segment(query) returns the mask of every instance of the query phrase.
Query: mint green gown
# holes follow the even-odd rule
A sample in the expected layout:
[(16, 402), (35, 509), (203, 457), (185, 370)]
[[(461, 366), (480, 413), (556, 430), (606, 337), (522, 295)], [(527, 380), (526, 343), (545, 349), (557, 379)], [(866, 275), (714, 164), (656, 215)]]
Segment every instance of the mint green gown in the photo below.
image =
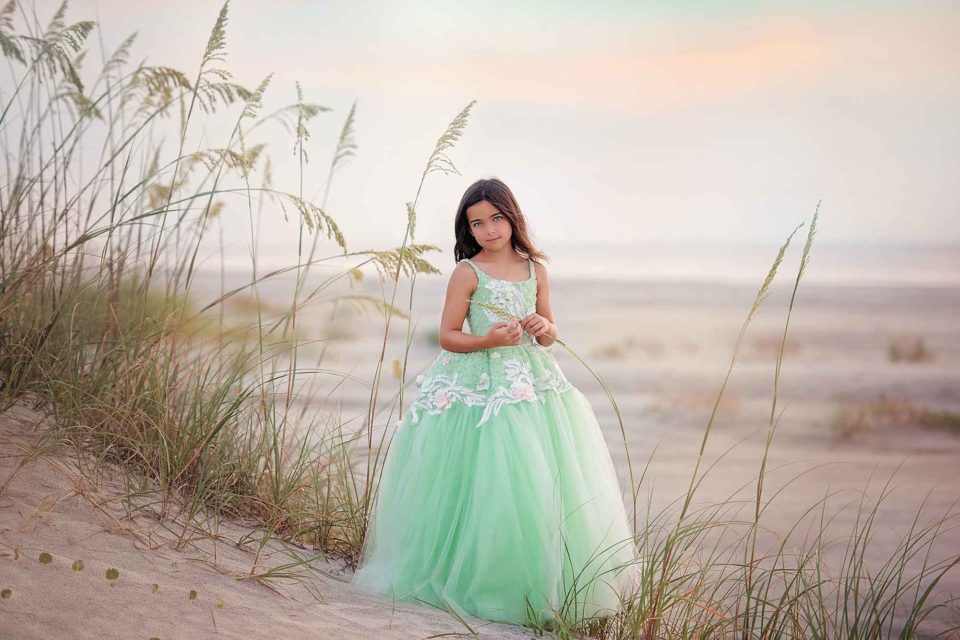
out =
[[(465, 353), (442, 351), (418, 379), (419, 392), (398, 424), (387, 451), (355, 582), (362, 589), (400, 600), (419, 601), (488, 620), (513, 623), (550, 622), (559, 612), (567, 621), (613, 614), (639, 585), (636, 549), (613, 464), (592, 408), (583, 394), (566, 380), (551, 351), (525, 332), (520, 344)], [(521, 318), (535, 311), (537, 282), (532, 261), (528, 280), (517, 282), (492, 278), (468, 260), (480, 280), (472, 300), (496, 305)], [(467, 312), (471, 333), (484, 335), (499, 316), (473, 303)]]

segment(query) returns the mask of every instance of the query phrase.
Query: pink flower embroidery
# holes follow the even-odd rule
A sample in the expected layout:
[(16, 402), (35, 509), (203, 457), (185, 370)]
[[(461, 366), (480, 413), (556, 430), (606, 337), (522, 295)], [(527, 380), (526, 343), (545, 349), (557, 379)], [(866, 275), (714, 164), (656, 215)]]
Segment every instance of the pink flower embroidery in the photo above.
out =
[(450, 358), (448, 357), (444, 357), (442, 361), (443, 365), (449, 365), (450, 363)]
[(434, 402), (438, 409), (444, 409), (448, 407), (452, 404), (452, 399), (449, 394), (443, 391), (438, 391), (434, 396)]
[(511, 388), (511, 395), (515, 398), (521, 400), (534, 400), (536, 397), (535, 390), (531, 385), (519, 383), (514, 383)]

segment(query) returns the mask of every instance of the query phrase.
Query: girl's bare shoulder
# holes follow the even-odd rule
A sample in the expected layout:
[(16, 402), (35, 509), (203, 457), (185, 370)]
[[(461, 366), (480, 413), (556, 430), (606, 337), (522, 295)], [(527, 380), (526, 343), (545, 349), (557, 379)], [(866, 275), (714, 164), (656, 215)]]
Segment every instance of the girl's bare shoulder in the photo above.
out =
[(450, 276), (449, 282), (450, 286), (468, 287), (474, 290), (479, 283), (479, 279), (473, 268), (465, 260), (461, 260), (455, 267)]

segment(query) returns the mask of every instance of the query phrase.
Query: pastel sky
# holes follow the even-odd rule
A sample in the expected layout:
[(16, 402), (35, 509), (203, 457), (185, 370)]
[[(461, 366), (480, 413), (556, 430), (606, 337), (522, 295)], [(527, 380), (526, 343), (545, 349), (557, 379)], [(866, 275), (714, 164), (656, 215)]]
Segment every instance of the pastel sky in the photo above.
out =
[[(511, 185), (541, 243), (768, 242), (780, 240), (823, 201), (822, 236), (826, 241), (902, 243), (960, 241), (960, 4), (953, 2), (702, 2), (670, 3), (550, 1), (461, 3), (412, 1), (272, 2), (235, 0), (230, 6), (226, 64), (238, 81), (252, 87), (271, 71), (275, 73), (264, 111), (296, 100), (294, 83), (299, 80), (308, 99), (334, 108), (312, 121), (306, 195), (321, 192), (332, 149), (349, 106), (356, 100), (358, 154), (336, 175), (328, 205), (355, 247), (398, 244), (405, 220), (404, 203), (414, 197), (423, 166), (437, 138), (455, 114), (473, 98), (478, 101), (464, 135), (450, 155), (463, 175), (431, 174), (420, 198), (417, 240), (451, 247), (454, 209), (466, 185), (480, 177), (496, 175)], [(70, 17), (98, 19), (107, 50), (133, 31), (140, 31), (136, 51), (149, 62), (194, 71), (222, 2), (203, 0), (148, 2), (86, 0), (70, 3)], [(297, 189), (290, 136), (277, 127), (270, 141), (282, 187)], [(267, 243), (291, 237), (292, 224), (269, 229)], [(223, 143), (213, 126), (207, 133), (211, 147)]]

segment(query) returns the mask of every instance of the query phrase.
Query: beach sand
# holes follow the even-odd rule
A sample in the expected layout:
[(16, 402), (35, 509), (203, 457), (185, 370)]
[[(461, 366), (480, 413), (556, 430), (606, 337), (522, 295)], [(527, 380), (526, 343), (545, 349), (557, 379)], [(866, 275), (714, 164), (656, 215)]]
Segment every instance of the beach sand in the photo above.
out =
[[(237, 522), (222, 522), (204, 539), (175, 550), (182, 528), (173, 517), (162, 522), (152, 516), (159, 504), (129, 517), (119, 497), (133, 490), (123, 486), (122, 475), (108, 469), (92, 483), (78, 470), (76, 458), (63, 451), (52, 451), (35, 458), (23, 455), (37, 440), (40, 415), (21, 403), (0, 417), (0, 590), (11, 589), (9, 597), (0, 600), (0, 638), (15, 640), (62, 638), (162, 638), (341, 638), (345, 639), (414, 638), (465, 632), (465, 628), (448, 614), (428, 607), (386, 600), (352, 588), (342, 563), (272, 540), (257, 554), (261, 531)], [(509, 639), (534, 637), (520, 627), (469, 620), (483, 638)], [(292, 563), (302, 563), (285, 571), (301, 574), (303, 580), (258, 581), (249, 577)], [(112, 585), (105, 575), (110, 567), (120, 572)], [(46, 565), (38, 560), (44, 551), (53, 559)], [(84, 561), (81, 572), (71, 569), (76, 560)]]

